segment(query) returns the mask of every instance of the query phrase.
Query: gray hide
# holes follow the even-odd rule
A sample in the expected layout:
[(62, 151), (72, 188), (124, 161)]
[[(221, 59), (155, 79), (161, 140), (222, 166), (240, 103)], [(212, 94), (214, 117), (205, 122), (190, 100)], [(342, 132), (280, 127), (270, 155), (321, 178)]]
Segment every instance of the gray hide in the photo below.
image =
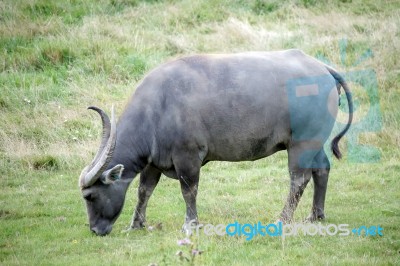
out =
[(108, 234), (122, 209), (127, 189), (134, 177), (140, 172), (140, 181), (137, 205), (130, 228), (144, 227), (147, 203), (162, 174), (179, 180), (186, 206), (185, 226), (191, 221), (197, 222), (196, 199), (200, 169), (207, 161), (251, 161), (266, 157), (280, 150), (287, 150), (291, 182), (288, 198), (279, 218), (288, 223), (311, 176), (314, 182), (314, 198), (311, 213), (308, 220), (324, 219), (324, 204), (330, 165), (323, 148), (333, 128), (338, 110), (340, 88), (344, 87), (349, 105), (349, 120), (343, 131), (332, 140), (331, 147), (335, 157), (340, 158), (338, 143), (350, 126), (352, 119), (352, 103), (350, 91), (342, 77), (333, 69), (298, 50), (289, 50), (274, 52), (256, 52), (216, 55), (195, 55), (174, 60), (160, 66), (149, 73), (140, 84), (116, 125), (114, 117), (110, 120), (103, 111), (95, 107), (90, 107), (101, 115), (103, 123), (103, 139), (98, 153), (92, 163), (83, 170), (80, 179), (81, 190), (86, 202), (91, 230), (100, 235)]

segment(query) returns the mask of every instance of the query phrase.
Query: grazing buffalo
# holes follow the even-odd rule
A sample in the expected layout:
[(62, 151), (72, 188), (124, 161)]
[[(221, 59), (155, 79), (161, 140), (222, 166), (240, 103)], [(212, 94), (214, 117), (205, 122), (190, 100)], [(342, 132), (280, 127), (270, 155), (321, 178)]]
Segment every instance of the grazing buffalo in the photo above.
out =
[(331, 149), (336, 158), (342, 157), (337, 143), (348, 130), (352, 121), (352, 106), (351, 94), (345, 80), (332, 68), (298, 50), (271, 52), (253, 52), (230, 54), (193, 55), (167, 62), (152, 71), (142, 80), (116, 125), (114, 109), (110, 120), (104, 111), (96, 107), (88, 107), (100, 114), (103, 126), (103, 135), (100, 147), (93, 161), (83, 169), (79, 181), (81, 190), (87, 207), (90, 229), (98, 235), (109, 234), (123, 207), (127, 189), (136, 175), (140, 172), (140, 183), (138, 191), (138, 201), (130, 229), (144, 228), (147, 203), (162, 174), (179, 180), (186, 207), (186, 217), (184, 228), (192, 220), (197, 221), (196, 198), (201, 167), (210, 161), (252, 161), (269, 156), (280, 150), (287, 150), (290, 176), (290, 192), (280, 217), (282, 221), (289, 222), (307, 184), (312, 177), (315, 185), (313, 203), (308, 220), (324, 219), (324, 204), (330, 164), (323, 147), (330, 135), (336, 119), (341, 87), (346, 92), (349, 110), (348, 125), (332, 140)]

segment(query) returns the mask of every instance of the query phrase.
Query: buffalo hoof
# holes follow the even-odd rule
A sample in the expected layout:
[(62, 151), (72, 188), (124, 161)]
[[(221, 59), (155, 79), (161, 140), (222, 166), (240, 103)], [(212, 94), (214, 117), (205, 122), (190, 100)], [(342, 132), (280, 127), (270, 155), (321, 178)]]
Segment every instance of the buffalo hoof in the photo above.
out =
[(197, 220), (191, 220), (190, 222), (186, 223), (183, 224), (182, 228), (182, 232), (186, 234), (186, 236), (189, 236), (193, 234), (197, 230), (196, 228), (202, 227), (202, 223), (200, 226)]
[(131, 223), (131, 228), (134, 229), (141, 229), (146, 227), (145, 224), (145, 222), (143, 221), (134, 221), (132, 225)]
[(283, 224), (290, 224), (292, 222), (292, 218), (287, 216), (288, 215), (282, 214), (281, 214), (279, 218), (276, 222), (276, 223), (281, 222)]
[(310, 214), (305, 220), (305, 222), (315, 222), (319, 220), (323, 220), (325, 219), (325, 215), (322, 213), (320, 214)]
[(138, 227), (131, 227), (130, 225), (130, 227), (126, 229), (121, 231), (121, 233), (125, 233), (127, 234), (131, 232), (132, 231), (141, 230), (139, 229), (144, 229), (144, 227), (136, 228)]
[(275, 222), (275, 224), (281, 223), (284, 224), (288, 224), (288, 222), (281, 219), (277, 219)]
[(135, 221), (130, 227), (122, 231), (122, 233), (129, 233), (131, 231), (142, 229), (146, 228), (145, 227), (145, 226), (144, 222), (139, 221)]

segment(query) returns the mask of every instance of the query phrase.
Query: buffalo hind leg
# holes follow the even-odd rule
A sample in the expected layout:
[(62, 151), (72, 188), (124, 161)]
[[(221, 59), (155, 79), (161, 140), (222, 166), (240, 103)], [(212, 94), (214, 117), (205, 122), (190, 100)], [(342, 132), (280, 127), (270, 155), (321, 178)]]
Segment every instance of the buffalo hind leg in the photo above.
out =
[(304, 191), (308, 183), (311, 178), (311, 167), (313, 159), (316, 153), (303, 144), (299, 144), (296, 146), (292, 146), (288, 151), (289, 170), (290, 176), (290, 191), (283, 210), (280, 216), (280, 220), (285, 223), (290, 223), (293, 217), (294, 212)]
[(313, 222), (319, 219), (325, 219), (324, 209), (325, 197), (327, 189), (328, 178), (330, 169), (330, 163), (323, 149), (317, 154), (313, 162), (312, 176), (314, 184), (314, 188), (313, 203), (311, 213), (306, 220)]
[(154, 190), (159, 181), (161, 174), (161, 172), (148, 164), (142, 172), (140, 176), (140, 182), (138, 190), (138, 202), (135, 211), (131, 226), (132, 229), (137, 229), (145, 227), (146, 217), (146, 210), (148, 201)]
[(283, 210), (280, 217), (281, 221), (285, 223), (290, 223), (293, 217), (294, 212), (306, 187), (308, 183), (311, 178), (311, 169), (291, 169), (290, 172), (290, 191)]

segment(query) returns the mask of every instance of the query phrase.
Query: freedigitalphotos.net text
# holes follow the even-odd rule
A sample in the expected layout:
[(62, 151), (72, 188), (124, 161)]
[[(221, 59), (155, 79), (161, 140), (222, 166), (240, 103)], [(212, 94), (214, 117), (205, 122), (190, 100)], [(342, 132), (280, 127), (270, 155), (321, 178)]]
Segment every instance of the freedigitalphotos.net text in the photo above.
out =
[(220, 236), (242, 236), (246, 237), (246, 240), (251, 240), (256, 236), (284, 237), (301, 235), (306, 236), (332, 236), (336, 235), (343, 236), (355, 235), (370, 236), (383, 236), (383, 229), (380, 225), (374, 226), (367, 226), (363, 225), (358, 227), (351, 228), (349, 224), (320, 224), (306, 223), (284, 224), (281, 222), (266, 224), (259, 222), (252, 224), (248, 223), (242, 224), (236, 221), (227, 225), (220, 224), (216, 225), (208, 224), (196, 224), (194, 220), (189, 223), (187, 228), (189, 235), (194, 234), (199, 235), (201, 230), (207, 236), (217, 235)]

